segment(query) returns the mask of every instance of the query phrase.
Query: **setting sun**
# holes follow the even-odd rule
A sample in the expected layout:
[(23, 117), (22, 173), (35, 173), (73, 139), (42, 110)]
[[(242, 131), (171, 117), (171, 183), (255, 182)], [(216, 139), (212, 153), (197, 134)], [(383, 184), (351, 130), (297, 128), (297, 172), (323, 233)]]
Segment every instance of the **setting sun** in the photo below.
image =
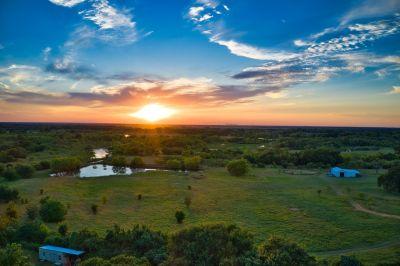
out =
[(155, 122), (169, 117), (175, 113), (176, 113), (176, 110), (157, 104), (149, 104), (147, 105), (142, 107), (141, 109), (134, 113), (130, 114), (130, 116), (146, 120), (150, 122)]

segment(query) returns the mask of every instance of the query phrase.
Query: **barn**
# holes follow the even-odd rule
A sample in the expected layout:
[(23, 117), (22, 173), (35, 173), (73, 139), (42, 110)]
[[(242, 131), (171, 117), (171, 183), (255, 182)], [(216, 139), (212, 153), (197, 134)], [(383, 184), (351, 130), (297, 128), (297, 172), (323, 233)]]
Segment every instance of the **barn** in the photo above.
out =
[(330, 176), (341, 177), (358, 177), (360, 176), (360, 172), (358, 170), (350, 169), (345, 169), (338, 167), (332, 167), (329, 172)]
[(55, 264), (56, 265), (61, 265), (68, 266), (77, 265), (77, 262), (81, 261), (80, 260), (80, 256), (84, 254), (84, 251), (80, 251), (67, 248), (60, 247), (49, 245), (44, 245), (46, 246), (41, 246), (39, 249), (39, 260), (43, 261), (47, 261)]

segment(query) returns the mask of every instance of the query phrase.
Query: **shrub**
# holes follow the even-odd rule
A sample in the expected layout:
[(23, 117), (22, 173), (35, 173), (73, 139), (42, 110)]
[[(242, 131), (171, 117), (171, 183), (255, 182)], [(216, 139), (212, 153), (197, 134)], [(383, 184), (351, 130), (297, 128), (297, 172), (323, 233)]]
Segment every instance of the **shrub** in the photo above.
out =
[(353, 256), (346, 256), (342, 255), (339, 262), (335, 263), (334, 266), (361, 266), (363, 265), (358, 259)]
[(4, 202), (7, 203), (11, 201), (15, 201), (19, 199), (19, 191), (16, 189), (12, 189), (2, 185), (0, 187), (0, 202)]
[(381, 175), (378, 179), (378, 186), (380, 187), (382, 186), (386, 191), (391, 192), (396, 192), (400, 193), (400, 165), (396, 165), (388, 170), (387, 174)]
[(254, 260), (255, 254), (252, 236), (248, 233), (233, 225), (227, 225), (218, 224), (212, 225), (198, 226), (182, 230), (171, 236), (168, 249), (170, 256), (169, 261), (171, 265), (257, 265), (252, 263), (246, 264), (241, 262)]
[(168, 169), (175, 170), (179, 170), (183, 167), (181, 167), (181, 162), (177, 159), (171, 159), (166, 162), (167, 166)]
[(15, 168), (16, 173), (17, 173), (20, 178), (25, 178), (27, 179), (32, 177), (35, 171), (35, 170), (32, 166), (28, 165), (17, 165)]
[(19, 216), (18, 215), (16, 207), (16, 204), (13, 202), (11, 202), (7, 207), (5, 212), (6, 216), (10, 218), (11, 219), (15, 219)]
[(39, 162), (39, 163), (35, 165), (35, 169), (39, 171), (41, 170), (45, 170), (50, 169), (51, 165), (50, 162), (46, 161), (43, 161)]
[(8, 181), (13, 181), (18, 179), (19, 177), (14, 168), (10, 167), (7, 167), (4, 171), (2, 175), (3, 175), (4, 178)]
[(137, 197), (138, 200), (141, 200), (142, 198), (142, 194), (138, 194)]
[(92, 212), (95, 216), (98, 212), (98, 205), (96, 204), (92, 204), (91, 207)]
[(67, 215), (67, 210), (65, 206), (60, 202), (53, 200), (48, 199), (42, 203), (40, 210), (40, 215), (44, 222), (59, 222), (64, 220), (66, 213)]
[(26, 213), (27, 217), (31, 220), (35, 220), (37, 218), (38, 214), (38, 207), (35, 205), (31, 205), (26, 208)]
[(68, 226), (66, 224), (62, 224), (58, 227), (58, 231), (60, 235), (65, 236), (66, 236), (66, 235), (68, 231)]
[(186, 170), (192, 170), (196, 171), (199, 170), (201, 161), (201, 157), (199, 156), (194, 156), (192, 157), (188, 157), (184, 158), (184, 166)]
[(185, 213), (182, 211), (176, 211), (175, 216), (175, 217), (177, 221), (177, 223), (181, 224), (185, 218)]
[(15, 238), (20, 241), (23, 241), (40, 244), (44, 242), (45, 238), (49, 235), (49, 229), (43, 224), (37, 221), (35, 222), (28, 222), (23, 224), (17, 229)]
[(145, 164), (144, 163), (143, 159), (140, 157), (133, 157), (130, 164), (130, 167), (135, 168), (143, 168)]
[(263, 264), (264, 265), (274, 265), (278, 266), (295, 265), (316, 265), (315, 259), (309, 255), (301, 248), (295, 244), (278, 237), (272, 237), (259, 246), (259, 257)]
[(0, 265), (19, 266), (29, 266), (34, 264), (30, 263), (30, 258), (23, 253), (22, 247), (20, 244), (12, 243), (7, 245), (4, 249), (0, 249)]
[(125, 157), (121, 156), (113, 156), (111, 160), (111, 164), (116, 167), (123, 167), (127, 166), (127, 163)]
[(64, 158), (59, 158), (52, 160), (51, 164), (51, 168), (54, 173), (62, 173), (66, 172), (67, 173), (71, 173), (77, 171), (81, 166), (81, 162), (79, 158), (73, 157), (66, 157)]
[(249, 171), (249, 165), (247, 160), (245, 159), (237, 159), (239, 160), (234, 160), (230, 161), (227, 165), (227, 169), (231, 176), (242, 176), (248, 173)]

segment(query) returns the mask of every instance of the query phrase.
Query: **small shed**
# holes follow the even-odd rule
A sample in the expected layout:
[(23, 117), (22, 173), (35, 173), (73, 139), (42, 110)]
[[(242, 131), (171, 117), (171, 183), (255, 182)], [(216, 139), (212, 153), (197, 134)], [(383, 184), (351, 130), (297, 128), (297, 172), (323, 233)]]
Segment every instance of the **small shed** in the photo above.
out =
[(330, 176), (341, 177), (358, 177), (360, 176), (360, 172), (358, 170), (350, 169), (345, 169), (338, 167), (332, 167), (329, 172)]
[(41, 246), (39, 249), (39, 259), (42, 261), (46, 261), (56, 264), (54, 265), (59, 265), (68, 266), (77, 265), (77, 262), (80, 261), (80, 256), (84, 254), (84, 251), (80, 251), (72, 249), (61, 247), (49, 245), (44, 245), (46, 246)]

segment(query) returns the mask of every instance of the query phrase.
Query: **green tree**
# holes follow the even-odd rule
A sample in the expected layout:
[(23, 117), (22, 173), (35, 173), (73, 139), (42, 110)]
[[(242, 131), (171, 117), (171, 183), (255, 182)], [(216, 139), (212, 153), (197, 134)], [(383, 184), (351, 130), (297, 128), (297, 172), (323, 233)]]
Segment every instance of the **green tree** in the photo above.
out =
[(13, 167), (7, 167), (3, 172), (2, 176), (8, 181), (14, 181), (18, 179), (19, 177), (17, 173)]
[(250, 168), (249, 165), (248, 161), (245, 159), (236, 159), (238, 160), (233, 160), (228, 163), (227, 165), (227, 169), (229, 173), (233, 176), (242, 176), (248, 173)]
[(234, 225), (229, 225), (218, 224), (214, 225), (209, 225), (193, 227), (179, 231), (171, 236), (168, 248), (169, 254), (168, 265), (245, 265), (244, 261), (252, 261), (256, 256), (253, 244), (253, 237), (247, 232), (242, 230)]
[(0, 202), (9, 203), (7, 202), (18, 200), (19, 198), (19, 191), (16, 189), (12, 189), (7, 187), (3, 185), (0, 185)]
[(12, 243), (7, 245), (4, 249), (0, 249), (0, 265), (15, 266), (29, 266), (31, 265), (29, 257), (24, 254), (22, 248), (20, 244)]
[(177, 221), (177, 223), (181, 224), (185, 218), (185, 213), (182, 211), (176, 211), (175, 216), (175, 217)]
[(65, 236), (66, 236), (66, 235), (68, 232), (68, 226), (66, 224), (62, 224), (58, 227), (58, 231), (60, 235)]
[(260, 245), (258, 250), (259, 252), (259, 257), (263, 265), (268, 266), (272, 265), (275, 266), (283, 266), (290, 265), (297, 266), (316, 265), (316, 262), (314, 258), (306, 253), (305, 251), (296, 244), (277, 237), (272, 237), (265, 242)]
[(91, 207), (92, 212), (95, 216), (98, 212), (98, 205), (96, 204), (92, 204)]
[(127, 163), (125, 157), (121, 156), (113, 156), (111, 159), (111, 164), (116, 167), (123, 167), (127, 166)]
[(18, 216), (17, 210), (16, 208), (16, 204), (14, 202), (10, 202), (6, 209), (6, 213), (5, 211), (6, 216), (12, 219), (16, 219)]
[(32, 166), (28, 165), (16, 165), (15, 170), (19, 177), (27, 179), (32, 177), (35, 171), (35, 170)]
[(108, 260), (98, 257), (91, 257), (93, 258), (89, 258), (83, 261), (78, 265), (82, 266), (112, 266), (110, 262)]
[(191, 170), (195, 171), (199, 170), (201, 161), (201, 157), (199, 156), (194, 156), (192, 157), (188, 157), (184, 158), (184, 166), (186, 170)]
[(169, 159), (171, 160), (167, 160), (166, 164), (168, 169), (175, 170), (180, 170), (182, 168), (181, 163), (181, 161), (177, 159)]
[(361, 266), (363, 265), (358, 259), (353, 256), (344, 256), (342, 255), (340, 259), (341, 260), (334, 264), (334, 266)]
[(64, 220), (66, 213), (67, 215), (67, 210), (65, 206), (60, 202), (53, 200), (48, 199), (41, 204), (40, 210), (39, 212), (42, 219), (46, 222), (59, 222)]
[(78, 170), (81, 166), (81, 162), (79, 158), (75, 157), (66, 157), (62, 158), (57, 158), (51, 161), (51, 170), (55, 173), (72, 173)]
[(37, 218), (38, 214), (38, 207), (35, 205), (31, 205), (26, 208), (26, 213), (27, 217), (31, 220), (35, 220)]
[(18, 241), (22, 241), (34, 243), (39, 243), (39, 244), (43, 243), (46, 238), (49, 234), (49, 230), (44, 224), (39, 222), (40, 221), (37, 221), (33, 222), (29, 222), (21, 224), (18, 228), (16, 232), (15, 236)]
[(387, 173), (382, 175), (378, 178), (378, 186), (380, 187), (382, 186), (386, 191), (391, 192), (400, 192), (400, 165), (397, 165), (389, 169)]
[(133, 157), (130, 163), (130, 167), (133, 168), (143, 168), (145, 164), (144, 163), (143, 159), (140, 157), (137, 156)]

